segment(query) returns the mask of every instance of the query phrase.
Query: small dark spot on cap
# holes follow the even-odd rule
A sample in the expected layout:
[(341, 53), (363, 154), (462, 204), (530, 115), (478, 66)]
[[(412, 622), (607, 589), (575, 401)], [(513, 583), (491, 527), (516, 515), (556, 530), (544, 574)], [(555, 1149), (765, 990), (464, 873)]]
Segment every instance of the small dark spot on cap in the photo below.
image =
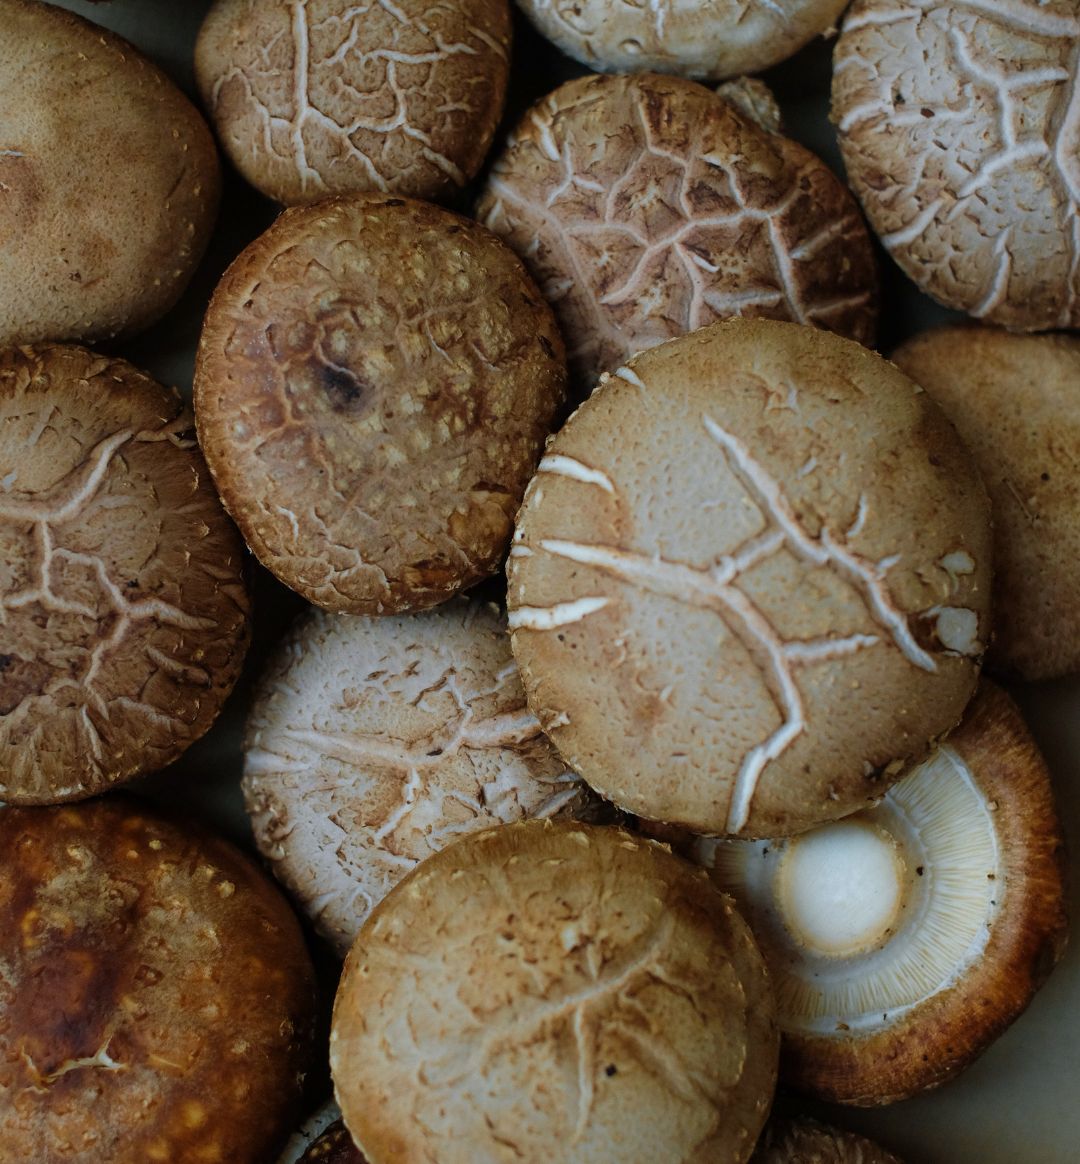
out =
[(613, 1064), (608, 1064), (605, 1068), (605, 1075), (608, 1077), (614, 1077), (617, 1073), (617, 1067)]
[(385, 201), (384, 205), (391, 207), (396, 207), (405, 206), (405, 200), (394, 198), (396, 199), (389, 199)]
[(934, 111), (927, 107), (922, 107), (920, 111), (922, 116), (925, 118), (931, 118), (935, 116)]
[(930, 454), (928, 458), (930, 464), (935, 467), (941, 467), (942, 462), (936, 455)]
[(131, 579), (126, 582), (126, 587), (130, 589), (137, 588), (139, 582), (135, 579)]
[(553, 347), (548, 339), (544, 335), (538, 336), (538, 341), (545, 353), (550, 358), (554, 358), (555, 355)]
[(365, 406), (372, 386), (350, 370), (334, 365), (328, 365), (320, 362), (315, 365), (320, 381), (332, 408), (338, 412), (355, 412)]
[(916, 868), (916, 873), (919, 877), (924, 875), (924, 866), (921, 865)]
[(1047, 471), (1040, 474), (1040, 479), (1045, 482), (1050, 480), (1050, 475)]
[(9, 654), (0, 654), (0, 672), (5, 670), (14, 662), (14, 656)]

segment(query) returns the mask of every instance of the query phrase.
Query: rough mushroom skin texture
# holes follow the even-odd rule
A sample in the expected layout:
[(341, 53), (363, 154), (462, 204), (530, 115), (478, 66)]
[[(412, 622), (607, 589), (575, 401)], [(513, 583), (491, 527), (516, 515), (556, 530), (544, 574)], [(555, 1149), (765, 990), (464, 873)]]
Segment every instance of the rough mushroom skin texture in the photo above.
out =
[(769, 1121), (750, 1164), (904, 1164), (899, 1158), (867, 1138), (808, 1119), (787, 1120), (774, 1118)]
[(245, 856), (224, 841), (175, 824), (133, 801), (115, 798), (56, 808), (9, 808), (0, 813), (0, 911), (8, 937), (0, 963), (0, 1027), (4, 1032), (4, 1052), (0, 1059), (0, 1134), (6, 1159), (48, 1164), (134, 1164), (182, 1160), (187, 1164), (261, 1164), (273, 1155), (296, 1117), (303, 1076), (311, 1057), (315, 1004), (314, 975), (298, 925), (275, 886)]
[(748, 1160), (773, 1096), (776, 1044), (772, 999), (759, 953), (731, 902), (664, 847), (618, 830), (561, 822), (525, 821), (466, 837), (421, 864), (376, 907), (348, 958), (335, 1002), (330, 1063), (346, 1125), (371, 1164), (493, 1164), (510, 1158), (604, 1164), (651, 1158), (682, 1164)]
[(631, 813), (708, 832), (772, 837), (794, 833), (865, 807), (959, 720), (976, 684), (979, 658), (989, 632), (990, 534), (987, 495), (953, 429), (921, 390), (878, 355), (824, 331), (778, 322), (737, 320), (713, 326), (640, 355), (602, 384), (550, 443), (520, 511), (508, 568), (509, 624), (529, 703), (562, 756), (600, 793)]
[(364, 194), (289, 210), (228, 269), (211, 302), (197, 353), (194, 408), (201, 444), (223, 500), (255, 554), (280, 580), (323, 609), (356, 614), (396, 613), (433, 606), (497, 570), (509, 540), (515, 511), (565, 399), (564, 351), (552, 314), (514, 254), (478, 224), (429, 204)]
[(277, 201), (292, 205), (356, 191), (375, 190), (440, 200), (463, 188), (480, 169), (501, 115), (508, 81), (511, 26), (508, 0), (396, 0), (394, 4), (373, 0), (307, 0), (299, 5), (282, 0), (217, 0), (207, 15), (197, 43), (195, 61), (198, 86), (229, 158), (252, 184)]
[(218, 500), (194, 440), (192, 416), (178, 396), (124, 362), (78, 348), (46, 345), (0, 352), (0, 800), (18, 803), (48, 803), (85, 797), (171, 762), (211, 726), (239, 674), (249, 638), (249, 602), (243, 578), (243, 545)]
[(646, 5), (636, 0), (518, 0), (521, 7), (538, 30), (570, 56), (599, 72), (655, 72), (677, 74), (700, 80), (715, 80), (761, 71), (789, 57), (815, 37), (827, 32), (842, 13), (847, 0), (784, 0), (748, 3), (731, 0), (651, 0)]
[(315, 611), (299, 620), (264, 676), (248, 721), (243, 788), (258, 847), (300, 906), (343, 958), (374, 905), (417, 863), (462, 834), (528, 817), (586, 812), (595, 799), (555, 753), (527, 706), (503, 619), (493, 607), (458, 600), (424, 614), (376, 619), (345, 619)]
[(877, 275), (868, 232), (852, 196), (820, 160), (803, 147), (767, 129), (720, 96), (693, 82), (655, 75), (631, 77), (591, 76), (565, 83), (526, 114), (495, 163), (477, 207), (477, 216), (520, 254), (557, 313), (568, 347), (571, 371), (581, 386), (591, 388), (600, 372), (611, 371), (636, 352), (731, 315), (758, 316), (820, 325), (870, 345), (877, 320)]
[(1080, 671), (1080, 479), (1080, 339), (1069, 336), (1023, 336), (985, 328), (951, 326), (908, 339), (891, 358), (943, 408), (972, 454), (990, 493), (994, 519), (994, 635), (988, 664), (1029, 681), (1059, 677)]
[(1080, 43), (1080, 15), (1071, 0), (1010, 0), (992, 5), (961, 0), (857, 0), (847, 15), (834, 55), (833, 114), (849, 180), (880, 240), (899, 266), (921, 289), (945, 305), (1016, 331), (1080, 327), (1080, 161), (1080, 102), (1077, 97), (1077, 56)]
[(166, 313), (180, 297), (204, 252), (216, 219), (220, 192), (219, 164), (211, 133), (194, 107), (167, 76), (119, 37), (55, 6), (31, 0), (0, 0), (4, 45), (0, 68), (0, 90), (5, 96), (0, 155), (0, 346), (49, 340), (93, 340), (141, 331)]

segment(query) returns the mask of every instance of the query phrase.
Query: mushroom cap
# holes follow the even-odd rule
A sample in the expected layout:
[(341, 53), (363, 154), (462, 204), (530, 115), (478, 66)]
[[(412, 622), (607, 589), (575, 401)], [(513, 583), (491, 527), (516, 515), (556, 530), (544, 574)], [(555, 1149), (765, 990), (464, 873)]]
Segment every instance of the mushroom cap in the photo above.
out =
[(4, 629), (0, 666), (0, 799), (17, 803), (44, 803), (81, 798), (170, 763), (209, 728), (238, 676), (249, 638), (249, 604), (243, 578), (243, 546), (221, 506), (193, 438), (193, 418), (178, 397), (123, 361), (73, 347), (47, 346), (0, 351), (0, 620)]
[[(873, 800), (959, 718), (976, 685), (978, 659), (988, 632), (990, 533), (986, 493), (954, 430), (922, 391), (880, 356), (827, 332), (780, 322), (736, 320), (712, 326), (637, 356), (600, 386), (550, 443), (520, 510), (508, 571), (509, 625), (529, 704), (562, 756), (601, 794), (636, 815), (715, 833), (778, 837), (851, 812)], [(945, 568), (961, 556), (968, 570)]]
[(511, 23), (508, 0), (457, 0), (452, 4), (433, 4), (428, 0), (395, 0), (394, 4), (363, 0), (312, 0), (300, 6), (281, 0), (216, 0), (206, 17), (195, 50), (196, 80), (226, 153), (247, 180), (268, 196), (289, 205), (310, 202), (330, 195), (375, 190), (435, 199), (447, 197), (468, 183), (481, 167), (501, 115), (508, 81)]
[(555, 753), (526, 704), (503, 618), (493, 607), (459, 600), (423, 614), (376, 619), (344, 618), (313, 611), (297, 622), (264, 676), (248, 720), (243, 788), (258, 847), (300, 906), (343, 957), (371, 909), (412, 867), (459, 835), (527, 817), (579, 812), (591, 802), (588, 790)]
[(197, 356), (194, 406), (201, 444), (223, 499), (255, 554), (279, 579), (319, 607), (354, 614), (392, 613), (434, 606), (497, 569), (511, 534), (514, 513), (564, 399), (565, 370), (562, 343), (550, 311), (513, 253), (478, 224), (429, 204), (377, 195), (361, 195), (288, 210), (229, 267), (210, 304)]
[(655, 75), (627, 77), (589, 76), (563, 85), (528, 111), (493, 167), (477, 209), (477, 216), (520, 254), (556, 311), (568, 346), (572, 374), (590, 388), (600, 372), (611, 371), (632, 354), (727, 316), (758, 316), (818, 324), (868, 344), (873, 340), (877, 315), (877, 275), (869, 235), (853, 197), (824, 164), (801, 145), (769, 131), (720, 96), (693, 82)]
[(717, 80), (746, 73), (755, 73), (782, 61), (817, 36), (829, 30), (845, 8), (846, 0), (787, 0), (783, 3), (744, 4), (733, 0), (616, 0), (518, 0), (520, 6), (539, 31), (566, 53), (598, 72), (654, 72), (678, 74), (696, 79)]
[[(829, 830), (873, 829), (897, 850), (902, 900), (888, 926), (868, 931), (871, 942), (835, 956), (799, 935), (790, 918), (807, 920), (820, 938), (852, 901), (861, 909), (850, 862), (811, 888), (817, 907), (795, 903), (780, 881), (790, 860), (815, 832), (784, 842), (698, 842), (696, 855), (744, 910), (774, 976), (783, 1041), (780, 1073), (786, 1081), (825, 1100), (863, 1106), (891, 1103), (944, 1083), (969, 1064), (1020, 1015), (1062, 954), (1066, 940), (1063, 841), (1046, 766), (1015, 705), (1003, 692), (984, 681), (960, 728), (950, 734), (931, 759), (891, 789), (878, 806)], [(868, 880), (884, 883), (872, 869)]]
[(527, 821), (468, 836), (423, 862), (376, 907), (350, 953), (335, 1000), (330, 1066), (346, 1124), (370, 1164), (407, 1164), (436, 1158), (443, 1164), (469, 1164), (514, 1158), (596, 1164), (657, 1158), (675, 1164), (747, 1161), (771, 1103), (777, 1043), (771, 994), (759, 953), (728, 897), (712, 889), (706, 876), (659, 845), (619, 830), (565, 822)]
[(915, 336), (893, 353), (892, 359), (941, 406), (970, 450), (990, 494), (994, 523), (994, 634), (989, 662), (1030, 681), (1080, 672), (1080, 476), (1080, 339), (1070, 336), (1023, 336), (986, 328), (948, 327)]
[(6, 1159), (49, 1164), (144, 1164), (156, 1160), (258, 1164), (273, 1156), (296, 1117), (302, 1080), (311, 1056), (315, 1005), (314, 974), (297, 923), (274, 884), (232, 845), (204, 833), (171, 822), (137, 801), (111, 797), (76, 806), (0, 810), (0, 915), (7, 938), (1, 963), (0, 1022), (6, 1051), (0, 1059), (0, 1137)]
[(211, 133), (194, 107), (166, 75), (121, 38), (54, 5), (30, 0), (0, 0), (4, 50), (0, 57), (0, 91), (5, 95), (0, 143), (0, 346), (49, 340), (92, 340), (140, 331), (165, 314), (184, 291), (208, 243), (218, 210), (221, 174)]
[[(276, 1164), (307, 1164), (312, 1158), (308, 1153), (319, 1145), (328, 1143), (335, 1148), (340, 1138), (336, 1135), (336, 1129), (342, 1127), (340, 1109), (331, 1099), (317, 1110), (288, 1141)], [(336, 1161), (323, 1155), (323, 1164), (362, 1164), (362, 1157), (355, 1161), (346, 1157), (344, 1161)]]
[(882, 243), (909, 278), (942, 304), (1018, 331), (1080, 327), (1080, 159), (1080, 106), (1075, 99), (1080, 19), (1074, 0), (987, 4), (948, 0), (855, 0), (834, 51), (833, 111), (848, 177)]
[(312, 1143), (300, 1159), (299, 1164), (314, 1164), (319, 1161), (323, 1164), (367, 1164), (363, 1155), (356, 1146), (342, 1121), (338, 1120), (329, 1127)]
[(789, 1120), (772, 1117), (767, 1125), (750, 1164), (903, 1164), (900, 1159), (864, 1137), (805, 1118)]

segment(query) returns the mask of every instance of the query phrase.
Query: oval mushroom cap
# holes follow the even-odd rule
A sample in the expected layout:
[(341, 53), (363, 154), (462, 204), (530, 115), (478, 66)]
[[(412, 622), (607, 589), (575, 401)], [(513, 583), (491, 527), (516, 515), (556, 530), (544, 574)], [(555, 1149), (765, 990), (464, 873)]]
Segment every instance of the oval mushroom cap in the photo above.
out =
[(365, 194), (288, 210), (233, 263), (213, 296), (200, 342), (195, 377), (195, 410), (202, 446), (221, 495), (255, 554), (277, 577), (316, 605), (346, 613), (390, 613), (433, 606), (497, 569), (510, 536), (514, 513), (564, 398), (563, 348), (553, 317), (516, 257), (494, 236), (473, 222), (429, 204)]
[(249, 860), (225, 842), (174, 824), (135, 802), (118, 798), (59, 808), (0, 810), (0, 915), (7, 938), (1, 961), (0, 1022), (6, 1051), (0, 1058), (0, 1141), (5, 1159), (46, 1164), (145, 1164), (154, 1160), (262, 1164), (273, 1155), (296, 1116), (302, 1081), (311, 1057), (315, 1004), (314, 975), (298, 925), (274, 885)]
[(330, 1063), (346, 1124), (370, 1164), (406, 1164), (432, 1159), (451, 1164), (514, 1158), (598, 1164), (654, 1159), (680, 1164), (748, 1160), (772, 1098), (776, 1046), (771, 997), (759, 954), (728, 898), (712, 889), (705, 876), (661, 846), (615, 829), (531, 820), (467, 837), (425, 861), (376, 908), (349, 955), (335, 1004)]
[(22, 803), (48, 803), (88, 796), (133, 776), (164, 767), (210, 727), (238, 676), (248, 641), (248, 601), (242, 574), (243, 546), (222, 508), (193, 437), (193, 418), (179, 399), (127, 363), (71, 347), (45, 346), (0, 351), (0, 584), (0, 800)]
[[(602, 384), (550, 443), (520, 511), (508, 572), (509, 624), (529, 703), (562, 756), (600, 793), (634, 814), (714, 833), (777, 837), (847, 814), (877, 798), (908, 763), (924, 758), (933, 739), (957, 724), (975, 687), (978, 659), (989, 630), (989, 516), (985, 491), (955, 433), (924, 393), (879, 356), (829, 333), (776, 321), (723, 322), (640, 355)], [(963, 575), (947, 567), (953, 554), (964, 554), (973, 568)]]
[(809, 1119), (785, 1120), (773, 1116), (768, 1123), (750, 1164), (903, 1164), (900, 1159), (866, 1138)]

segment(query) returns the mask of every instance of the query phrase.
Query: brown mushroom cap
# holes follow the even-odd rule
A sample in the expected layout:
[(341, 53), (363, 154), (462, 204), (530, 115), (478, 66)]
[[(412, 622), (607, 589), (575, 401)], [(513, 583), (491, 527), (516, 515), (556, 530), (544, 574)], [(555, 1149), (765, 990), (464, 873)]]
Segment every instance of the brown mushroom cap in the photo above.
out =
[(772, 1117), (767, 1125), (750, 1164), (902, 1164), (901, 1159), (864, 1137), (805, 1118), (790, 1120)]
[(877, 320), (876, 273), (869, 235), (853, 198), (825, 165), (801, 145), (768, 131), (719, 95), (690, 81), (647, 74), (639, 77), (589, 76), (562, 86), (527, 112), (494, 167), (478, 205), (477, 216), (520, 254), (559, 315), (574, 374), (586, 387), (634, 353), (727, 316), (757, 316), (817, 324), (871, 344)]
[(177, 397), (125, 362), (73, 347), (45, 346), (0, 351), (0, 661), (0, 800), (42, 804), (83, 797), (172, 761), (209, 728), (238, 676), (248, 641), (249, 604), (243, 580), (241, 542), (221, 506), (193, 438), (191, 414)]
[(299, 1164), (360, 1164), (367, 1164), (363, 1155), (356, 1146), (343, 1122), (339, 1120), (333, 1124), (311, 1145), (300, 1159)]
[(758, 952), (729, 900), (663, 847), (617, 830), (561, 822), (526, 821), (466, 837), (424, 862), (387, 896), (368, 920), (346, 963), (334, 1008), (330, 1066), (347, 1127), (371, 1164), (407, 1164), (434, 1159), (446, 1164), (513, 1158), (595, 1164), (657, 1158), (673, 1164), (741, 1163), (749, 1157), (772, 1098), (776, 1044), (771, 995)]
[(28, 0), (0, 0), (3, 52), (0, 56), (0, 91), (5, 96), (0, 151), (0, 348), (16, 342), (102, 338), (139, 331), (166, 313), (181, 295), (203, 254), (217, 215), (221, 175), (212, 136), (196, 110), (167, 76), (119, 37), (51, 4)]
[(298, 5), (282, 0), (216, 0), (206, 17), (195, 50), (196, 77), (226, 153), (248, 181), (272, 198), (291, 205), (356, 191), (379, 190), (439, 200), (464, 186), (480, 169), (501, 115), (509, 72), (511, 24), (508, 0), (455, 0), (454, 4), (407, 0), (391, 3), (318, 0)]
[(195, 406), (200, 440), (223, 499), (257, 557), (281, 580), (320, 607), (347, 613), (391, 613), (433, 606), (496, 570), (506, 549), (516, 508), (564, 399), (563, 346), (550, 311), (513, 253), (478, 224), (426, 203), (364, 194), (288, 210), (234, 262), (217, 289), (207, 315), (196, 363)]
[(558, 757), (527, 708), (503, 619), (493, 607), (460, 600), (423, 614), (371, 620), (311, 612), (296, 624), (264, 676), (248, 720), (243, 786), (257, 844), (280, 880), (343, 957), (372, 908), (412, 867), (459, 835), (527, 817), (578, 812), (591, 802), (586, 788)]
[(0, 914), (7, 939), (0, 960), (0, 1021), (6, 1052), (0, 1056), (0, 1142), (5, 1160), (53, 1164), (134, 1164), (183, 1160), (185, 1164), (265, 1164), (295, 1120), (304, 1070), (310, 1061), (315, 1010), (314, 976), (297, 923), (273, 884), (248, 859), (222, 840), (172, 823), (137, 802), (118, 798), (69, 807), (0, 810)]
[(978, 659), (989, 631), (990, 529), (986, 493), (955, 432), (922, 391), (878, 355), (825, 331), (772, 321), (737, 320), (712, 326), (639, 355), (601, 385), (550, 443), (520, 511), (509, 567), (509, 624), (529, 703), (563, 758), (604, 796), (635, 814), (712, 833), (783, 836), (862, 808), (959, 720), (976, 684)]
[[(847, 820), (783, 842), (698, 842), (696, 857), (712, 867), (717, 882), (736, 897), (762, 947), (774, 978), (783, 1040), (781, 1073), (790, 1084), (830, 1101), (866, 1106), (895, 1102), (945, 1082), (969, 1064), (1021, 1014), (1064, 951), (1066, 936), (1063, 841), (1046, 766), (1014, 703), (985, 680), (961, 727), (948, 736), (929, 761), (892, 788), (877, 807)], [(863, 850), (854, 862), (842, 854), (855, 843)]]
[(985, 328), (949, 327), (915, 336), (893, 353), (892, 359), (929, 393), (955, 425), (981, 472), (991, 498), (994, 521), (994, 634), (989, 661), (1030, 680), (1050, 678), (1080, 671), (1080, 368), (1080, 339), (1070, 336), (1022, 336)]
[(849, 180), (886, 249), (915, 284), (942, 303), (1012, 329), (1033, 330), (1080, 327), (1080, 107), (1075, 100), (1080, 19), (1074, 0), (989, 4), (950, 0), (856, 0), (847, 16), (834, 53), (833, 112)]

